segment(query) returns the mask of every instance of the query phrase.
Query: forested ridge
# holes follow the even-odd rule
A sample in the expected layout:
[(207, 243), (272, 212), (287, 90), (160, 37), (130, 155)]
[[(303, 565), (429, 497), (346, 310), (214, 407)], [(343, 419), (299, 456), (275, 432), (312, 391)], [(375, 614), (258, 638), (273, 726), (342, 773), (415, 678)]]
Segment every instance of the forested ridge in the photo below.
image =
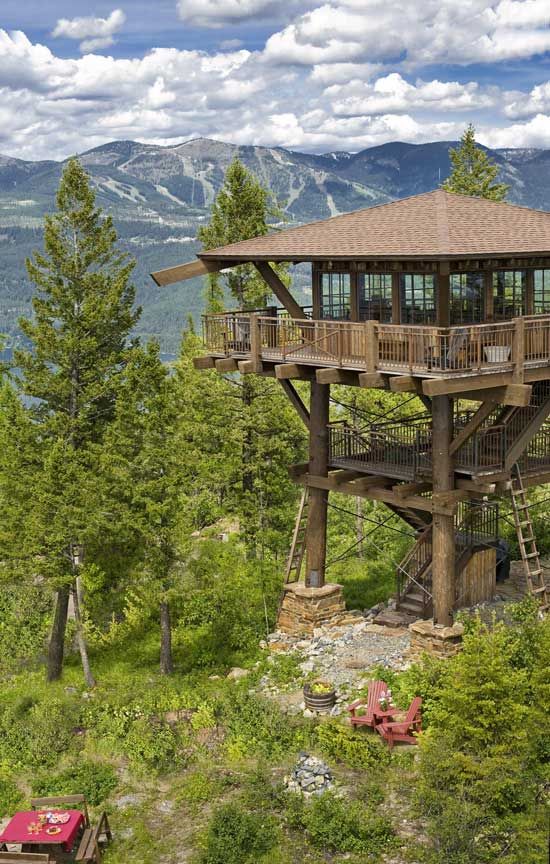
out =
[[(140, 312), (135, 300), (133, 259), (120, 250), (115, 223), (99, 209), (85, 169), (73, 159), (63, 172), (54, 213), (46, 218), (39, 249), (27, 263), (34, 289), (33, 315), (20, 322), (27, 343), (13, 357), (16, 370), (2, 367), (0, 419), (0, 819), (23, 807), (31, 795), (84, 792), (94, 811), (108, 810), (115, 838), (104, 853), (105, 863), (280, 864), (383, 861), (387, 864), (544, 864), (548, 859), (550, 804), (550, 624), (530, 598), (507, 607), (503, 621), (466, 615), (463, 651), (446, 661), (425, 657), (396, 672), (387, 662), (370, 670), (390, 686), (397, 705), (405, 709), (414, 696), (422, 696), (424, 728), (418, 747), (389, 750), (376, 733), (350, 729), (345, 716), (322, 718), (287, 711), (290, 700), (312, 675), (303, 654), (270, 654), (265, 640), (274, 627), (299, 494), (286, 469), (307, 459), (306, 429), (275, 379), (195, 370), (192, 360), (204, 350), (190, 321), (184, 332), (177, 360), (161, 363), (158, 344), (135, 338)], [(411, 532), (381, 504), (334, 495), (329, 524), (329, 578), (343, 585), (348, 609), (369, 609), (393, 593), (396, 564), (411, 544)], [(266, 233), (275, 205), (267, 191), (239, 162), (233, 162), (200, 239), (207, 245), (220, 245), (240, 235)], [(332, 417), (360, 422), (421, 412), (417, 397), (333, 386)], [(244, 309), (269, 301), (253, 267), (244, 265), (222, 284), (215, 278), (206, 286), (206, 303), (214, 310), (228, 294)], [(335, 789), (307, 799), (287, 789), (285, 780), (302, 752), (317, 754), (331, 767)], [(549, 553), (547, 487), (531, 494), (540, 550)], [(513, 545), (513, 527), (504, 508), (504, 534)]]

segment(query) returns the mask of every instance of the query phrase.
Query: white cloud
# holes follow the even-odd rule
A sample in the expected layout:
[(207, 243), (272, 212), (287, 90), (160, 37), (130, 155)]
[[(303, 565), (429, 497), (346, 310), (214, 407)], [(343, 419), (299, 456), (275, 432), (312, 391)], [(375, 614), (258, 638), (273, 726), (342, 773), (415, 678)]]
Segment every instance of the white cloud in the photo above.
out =
[(488, 129), (479, 129), (477, 136), (478, 140), (487, 146), (495, 148), (550, 148), (550, 114), (538, 114), (527, 122), (510, 125), (504, 128)]
[(527, 98), (524, 94), (517, 94), (517, 98), (510, 102), (505, 108), (505, 112), (508, 117), (515, 119), (527, 117), (545, 112), (550, 112), (550, 80), (542, 84), (534, 86)]
[(107, 18), (91, 17), (80, 17), (72, 19), (59, 19), (52, 33), (53, 38), (63, 37), (80, 41), (80, 49), (84, 54), (115, 44), (114, 34), (118, 32), (124, 24), (126, 19), (125, 13), (120, 9), (114, 9)]
[(489, 0), (403, 0), (334, 0), (306, 12), (270, 37), (266, 45), (266, 54), (273, 62), (303, 64), (338, 63), (363, 60), (371, 62), (398, 62), (401, 56), (408, 66), (437, 63), (469, 64), (527, 57), (550, 50), (548, 0), (503, 0), (499, 3)]
[(333, 85), (325, 90), (325, 95), (330, 98), (335, 115), (377, 115), (390, 112), (395, 113), (406, 112), (412, 109), (438, 111), (469, 111), (494, 105), (500, 93), (494, 87), (492, 93), (482, 90), (476, 82), (461, 84), (457, 82), (442, 82), (438, 80), (426, 82), (420, 80), (411, 85), (398, 73), (392, 73), (384, 77), (378, 79), (372, 84), (357, 80), (341, 85)]

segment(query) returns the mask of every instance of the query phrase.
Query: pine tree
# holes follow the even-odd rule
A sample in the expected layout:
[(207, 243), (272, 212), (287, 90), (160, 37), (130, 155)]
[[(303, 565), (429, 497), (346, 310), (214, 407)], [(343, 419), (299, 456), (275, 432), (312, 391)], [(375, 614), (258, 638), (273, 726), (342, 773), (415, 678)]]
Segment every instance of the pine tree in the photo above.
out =
[[(281, 213), (275, 205), (269, 192), (236, 157), (228, 168), (224, 179), (224, 183), (213, 204), (209, 224), (200, 228), (198, 238), (206, 249), (211, 249), (254, 237), (266, 235), (269, 230), (269, 218), (281, 218)], [(221, 311), (224, 293), (221, 279), (225, 281), (231, 295), (241, 310), (264, 308), (271, 292), (252, 264), (244, 264), (234, 268), (222, 277), (218, 274), (212, 274), (209, 278), (209, 295), (208, 306), (210, 311)], [(285, 267), (277, 267), (280, 276), (285, 274)]]
[(441, 186), (445, 191), (468, 196), (484, 198), (496, 201), (504, 200), (509, 189), (507, 184), (495, 182), (500, 170), (498, 166), (494, 164), (485, 151), (476, 145), (474, 125), (470, 124), (462, 135), (460, 146), (456, 148), (451, 148), (449, 154), (452, 166), (452, 172)]
[[(91, 519), (88, 476), (93, 469), (92, 449), (100, 440), (115, 411), (117, 382), (132, 350), (128, 337), (141, 312), (133, 309), (135, 290), (130, 281), (134, 263), (116, 247), (117, 235), (110, 217), (105, 217), (95, 204), (95, 196), (86, 173), (77, 159), (68, 160), (57, 192), (57, 212), (45, 218), (44, 250), (27, 261), (28, 275), (39, 291), (33, 300), (34, 318), (20, 321), (22, 331), (31, 344), (31, 349), (16, 351), (15, 362), (21, 369), (20, 391), (34, 400), (31, 408), (45, 451), (42, 476), (40, 506), (36, 507), (32, 521), (35, 552), (41, 556), (58, 593), (48, 655), (48, 680), (56, 679), (61, 675), (69, 595), (72, 589), (78, 619), (80, 593), (74, 551), (84, 543)], [(51, 522), (53, 513), (66, 515), (65, 528), (59, 518)]]

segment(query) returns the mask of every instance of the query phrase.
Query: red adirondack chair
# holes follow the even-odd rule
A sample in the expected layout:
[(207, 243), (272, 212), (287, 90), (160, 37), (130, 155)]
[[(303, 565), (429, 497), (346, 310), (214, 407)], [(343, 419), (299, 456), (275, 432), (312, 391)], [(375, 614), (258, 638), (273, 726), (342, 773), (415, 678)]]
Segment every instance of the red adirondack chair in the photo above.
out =
[(415, 697), (412, 702), (403, 719), (388, 722), (382, 721), (374, 726), (377, 730), (387, 742), (391, 750), (396, 741), (404, 741), (413, 744), (417, 744), (416, 733), (421, 732), (421, 714), (420, 710), (422, 702), (421, 697)]
[[(375, 727), (374, 709), (378, 708), (381, 694), (387, 692), (389, 686), (383, 681), (379, 680), (369, 681), (367, 698), (361, 697), (348, 706), (348, 710), (351, 714), (350, 721), (352, 725), (356, 726), (365, 725), (371, 727)], [(356, 713), (359, 708), (363, 709), (365, 713), (359, 714)]]

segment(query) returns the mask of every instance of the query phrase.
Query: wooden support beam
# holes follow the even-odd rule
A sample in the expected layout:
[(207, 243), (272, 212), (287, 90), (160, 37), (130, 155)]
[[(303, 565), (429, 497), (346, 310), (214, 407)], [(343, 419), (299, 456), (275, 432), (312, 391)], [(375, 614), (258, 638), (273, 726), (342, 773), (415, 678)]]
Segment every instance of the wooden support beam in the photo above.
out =
[(262, 367), (260, 363), (260, 368), (257, 368), (255, 361), (249, 360), (241, 360), (237, 361), (238, 371), (243, 375), (258, 373), (258, 374), (262, 372)]
[[(432, 547), (433, 551), (432, 578), (433, 611), (434, 623), (450, 627), (453, 622), (453, 611), (455, 603), (455, 557), (454, 506), (449, 501), (448, 493), (453, 490), (454, 482), (453, 460), (449, 453), (453, 432), (453, 400), (445, 395), (435, 395), (432, 401), (432, 482), (434, 506)], [(450, 514), (445, 512), (448, 506)]]
[(434, 512), (442, 508), (445, 512), (450, 508), (455, 508), (460, 501), (464, 500), (468, 500), (470, 496), (468, 491), (464, 489), (450, 489), (450, 490), (438, 492), (433, 490), (432, 499), (434, 506)]
[(271, 267), (269, 263), (265, 261), (255, 261), (254, 265), (270, 289), (287, 311), (292, 318), (297, 319), (303, 319), (305, 316), (302, 308), (293, 297), (278, 275)]
[[(306, 562), (305, 583), (307, 587), (323, 587), (325, 579), (327, 532), (328, 491), (322, 488), (314, 488), (310, 490), (306, 536)], [(309, 470), (314, 474), (328, 481), (329, 435), (328, 430), (330, 403), (330, 385), (319, 384), (314, 380), (311, 381), (309, 439)]]
[(218, 373), (233, 372), (238, 370), (237, 361), (233, 358), (220, 358), (215, 360), (215, 368)]
[[(449, 378), (424, 379), (422, 386), (423, 393), (428, 396), (447, 395), (452, 395), (458, 398), (469, 398), (463, 396), (463, 392), (471, 392), (504, 387), (511, 385), (517, 387), (526, 386), (519, 384), (514, 384), (511, 371), (501, 373), (489, 373), (485, 374), (461, 376)], [(485, 398), (481, 392), (480, 400)]]
[(422, 387), (421, 380), (410, 375), (398, 375), (389, 377), (389, 387), (392, 392), (422, 392)]
[(275, 366), (275, 375), (277, 379), (298, 379), (302, 380), (315, 381), (315, 369), (311, 367), (306, 366), (295, 363), (284, 363)]
[(383, 388), (387, 389), (388, 385), (388, 376), (377, 372), (370, 373), (366, 372), (358, 375), (359, 386), (366, 388)]
[(406, 497), (412, 494), (419, 494), (431, 490), (431, 483), (427, 482), (415, 482), (413, 483), (402, 483), (392, 486), (392, 491), (400, 497)]
[(351, 386), (359, 386), (358, 375), (356, 372), (335, 368), (323, 368), (316, 371), (316, 379), (319, 384), (341, 384)]
[(496, 402), (488, 400), (482, 403), (475, 413), (465, 426), (460, 430), (453, 440), (450, 447), (449, 452), (451, 456), (464, 445), (471, 436), (478, 429), (491, 413), (494, 410)]
[(157, 271), (150, 274), (152, 278), (159, 287), (173, 284), (182, 281), (220, 271), (225, 265), (219, 261), (207, 261), (197, 260), (194, 261)]
[[(337, 486), (339, 492), (358, 497), (362, 497), (372, 500), (379, 500), (393, 505), (400, 508), (406, 508), (433, 513), (433, 505), (431, 499), (413, 495), (406, 497), (397, 495), (389, 489), (385, 488), (386, 480), (388, 485), (394, 482), (391, 478), (377, 478), (367, 485), (366, 481), (371, 478), (363, 480), (342, 483)], [(307, 473), (295, 478), (296, 482), (314, 489), (332, 490), (336, 487), (330, 477), (319, 476), (312, 473)], [(454, 510), (450, 508), (440, 508), (439, 512), (452, 518)]]
[(507, 472), (511, 470), (514, 465), (525, 451), (533, 437), (538, 433), (550, 414), (550, 400), (546, 400), (537, 411), (535, 415), (527, 424), (518, 437), (513, 443), (505, 456), (504, 468)]
[(492, 401), (498, 404), (522, 407), (526, 407), (530, 402), (532, 389), (530, 385), (513, 385), (511, 384), (504, 387), (470, 391), (465, 391), (457, 394), (456, 398), (465, 399), (473, 401)]
[(200, 370), (211, 369), (215, 368), (215, 358), (211, 356), (202, 356), (193, 358), (193, 365), (195, 369)]
[(329, 478), (334, 481), (336, 489), (341, 483), (348, 482), (359, 479), (363, 479), (363, 475), (359, 472), (351, 470), (347, 470), (343, 469), (329, 474)]
[(476, 482), (475, 479), (459, 478), (454, 481), (457, 488), (485, 495), (494, 494), (497, 490), (497, 484), (493, 482)]
[(304, 403), (294, 387), (288, 379), (278, 379), (281, 386), (287, 397), (293, 406), (306, 427), (309, 431), (310, 425), (310, 414)]
[(307, 473), (309, 469), (309, 463), (299, 463), (291, 464), (287, 469), (290, 478), (298, 482), (300, 477)]

